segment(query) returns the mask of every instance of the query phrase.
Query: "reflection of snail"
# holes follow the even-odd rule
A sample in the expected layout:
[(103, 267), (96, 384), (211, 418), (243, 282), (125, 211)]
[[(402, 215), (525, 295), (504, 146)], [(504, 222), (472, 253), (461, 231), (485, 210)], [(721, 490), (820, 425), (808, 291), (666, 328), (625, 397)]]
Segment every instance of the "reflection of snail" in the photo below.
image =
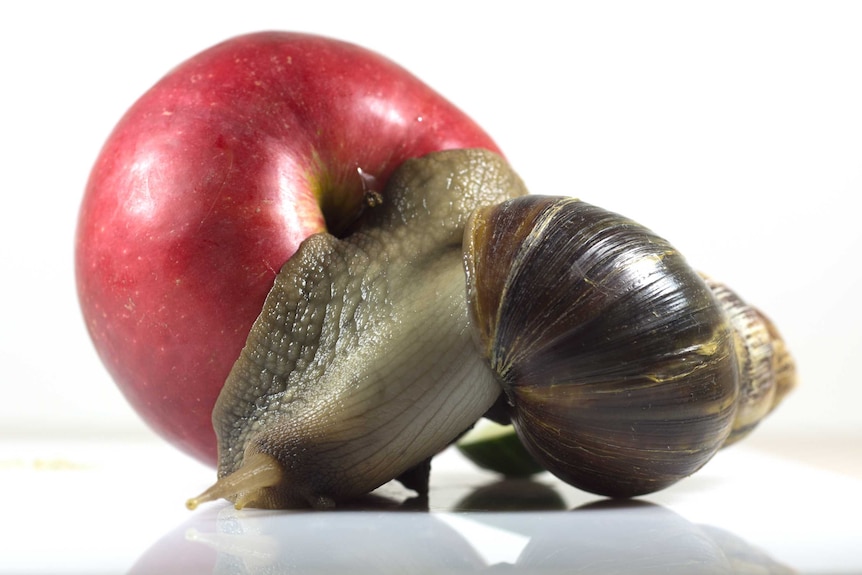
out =
[[(367, 211), (353, 234), (341, 240), (323, 233), (309, 238), (283, 268), (216, 405), (213, 420), (219, 440), (219, 481), (189, 505), (224, 496), (239, 506), (286, 507), (309, 505), (320, 507), (367, 492), (422, 465), (481, 417), (501, 397), (525, 444), (545, 467), (574, 485), (605, 495), (630, 496), (660, 489), (700, 468), (729, 437), (748, 431), (793, 384), (793, 365), (774, 329), (729, 292), (697, 275), (665, 240), (627, 219), (573, 199), (527, 196), (523, 184), (500, 157), (476, 149), (436, 153), (404, 164), (390, 180), (383, 205)], [(421, 480), (404, 482), (422, 490)], [(464, 299), (464, 266), (469, 304)]]
[[(340, 573), (348, 570), (381, 574), (426, 573), (530, 573), (662, 573), (759, 574), (788, 575), (794, 572), (740, 537), (715, 527), (696, 524), (669, 509), (640, 501), (604, 501), (578, 507), (572, 511), (523, 511), (537, 499), (521, 490), (498, 489), (502, 484), (484, 486), (457, 504), (453, 512), (392, 512), (392, 503), (366, 500), (363, 512), (347, 511), (329, 514), (248, 512), (225, 507), (191, 515), (189, 520), (153, 544), (129, 571), (130, 575), (161, 573), (211, 573), (215, 575), (278, 573), (305, 574)], [(539, 492), (551, 488), (535, 483), (532, 488)], [(483, 502), (489, 511), (483, 512), (472, 504)], [(465, 502), (471, 513), (458, 513)], [(510, 513), (515, 498), (519, 512)]]
[(694, 524), (671, 510), (641, 501), (603, 501), (577, 508), (573, 512), (538, 515), (531, 514), (533, 530), (530, 540), (518, 557), (516, 572), (533, 573), (573, 573), (580, 569), (607, 574), (649, 573), (674, 574), (724, 574), (759, 573), (777, 575), (791, 575), (794, 571), (739, 537), (715, 527)]
[(177, 574), (248, 575), (277, 574), (306, 575), (350, 572), (384, 574), (427, 573), (480, 573), (485, 567), (481, 558), (465, 538), (436, 514), (424, 512), (392, 511), (394, 502), (367, 499), (359, 511), (330, 514), (273, 514), (265, 512), (238, 512), (229, 507), (190, 515), (190, 519), (161, 538), (145, 551), (129, 571), (127, 575)]

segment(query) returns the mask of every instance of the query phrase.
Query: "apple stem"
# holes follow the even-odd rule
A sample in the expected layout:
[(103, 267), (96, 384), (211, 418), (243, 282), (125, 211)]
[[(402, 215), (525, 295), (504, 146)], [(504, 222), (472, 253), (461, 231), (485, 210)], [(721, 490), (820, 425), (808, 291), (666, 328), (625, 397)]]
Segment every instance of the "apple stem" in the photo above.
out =
[(240, 509), (252, 503), (259, 501), (264, 495), (264, 490), (280, 483), (282, 479), (282, 466), (275, 458), (267, 454), (258, 452), (247, 456), (240, 467), (236, 471), (218, 479), (216, 483), (197, 496), (187, 500), (186, 507), (191, 510), (196, 509), (199, 504), (221, 498), (232, 499), (236, 509)]

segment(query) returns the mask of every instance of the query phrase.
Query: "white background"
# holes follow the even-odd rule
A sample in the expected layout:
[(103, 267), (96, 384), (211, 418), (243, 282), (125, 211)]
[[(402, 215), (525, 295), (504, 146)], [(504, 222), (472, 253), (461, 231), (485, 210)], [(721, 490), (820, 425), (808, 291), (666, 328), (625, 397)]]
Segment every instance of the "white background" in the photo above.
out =
[(533, 192), (574, 195), (638, 219), (671, 240), (695, 266), (727, 282), (770, 314), (785, 334), (799, 363), (801, 386), (762, 429), (765, 434), (862, 434), (859, 364), (862, 353), (862, 315), (858, 298), (862, 231), (857, 204), (862, 177), (862, 4), (831, 2), (617, 2), (585, 4), (535, 1), (513, 4), (441, 0), (414, 5), (401, 2), (244, 2), (9, 3), (0, 8), (0, 181), (3, 187), (0, 202), (0, 436), (149, 434), (115, 388), (91, 346), (78, 311), (73, 274), (73, 241), (77, 208), (90, 169), (107, 134), (129, 105), (174, 65), (206, 47), (237, 34), (268, 28), (320, 33), (363, 44), (401, 63), (469, 113), (494, 137)]

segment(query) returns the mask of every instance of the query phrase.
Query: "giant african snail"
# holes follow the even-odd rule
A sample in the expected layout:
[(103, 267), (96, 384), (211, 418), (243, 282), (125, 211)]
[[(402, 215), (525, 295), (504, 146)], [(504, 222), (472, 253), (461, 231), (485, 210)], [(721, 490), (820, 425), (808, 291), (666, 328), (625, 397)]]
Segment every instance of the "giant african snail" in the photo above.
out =
[(793, 364), (773, 326), (727, 289), (697, 274), (665, 240), (624, 217), (571, 198), (529, 196), (520, 179), (498, 155), (478, 150), (437, 152), (405, 163), (390, 180), (383, 204), (367, 211), (353, 234), (341, 240), (325, 233), (310, 237), (283, 267), (216, 404), (213, 420), (219, 442), (219, 481), (188, 505), (225, 496), (239, 507), (325, 507), (368, 492), (419, 467), (479, 420), (501, 398), (524, 444), (546, 469), (577, 487), (609, 496), (632, 496), (658, 490), (698, 470), (722, 445), (749, 431), (794, 384)]

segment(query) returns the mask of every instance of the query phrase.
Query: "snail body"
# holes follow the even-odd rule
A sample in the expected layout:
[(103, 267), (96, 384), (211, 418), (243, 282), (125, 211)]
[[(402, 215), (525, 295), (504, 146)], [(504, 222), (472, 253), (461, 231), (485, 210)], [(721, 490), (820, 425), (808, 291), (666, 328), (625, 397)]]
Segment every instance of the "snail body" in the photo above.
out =
[(426, 462), (484, 414), (500, 394), (499, 386), (473, 348), (465, 304), (461, 248), (466, 219), (476, 208), (527, 193), (521, 181), (499, 156), (478, 149), (453, 153), (431, 154), (419, 160), (409, 160), (390, 178), (382, 204), (369, 210), (353, 234), (342, 240), (326, 233), (309, 237), (283, 266), (216, 403), (212, 418), (219, 446), (219, 480), (210, 490), (188, 502), (190, 508), (205, 500), (226, 496), (238, 507), (331, 507), (335, 502), (360, 496)]
[[(738, 333), (739, 318), (752, 316), (742, 301), (721, 295), (666, 240), (626, 218), (571, 198), (532, 196), (500, 156), (480, 150), (451, 150), (406, 162), (392, 177), (380, 205), (370, 210), (351, 236), (342, 240), (323, 234), (310, 238), (283, 268), (215, 407), (213, 421), (219, 441), (219, 480), (189, 505), (224, 496), (240, 507), (324, 507), (363, 494), (392, 479), (427, 470), (427, 461), (502, 401), (523, 443), (542, 466), (575, 486), (604, 495), (627, 498), (661, 489), (698, 470), (728, 439), (751, 429), (792, 383), (792, 361), (784, 351), (772, 353), (773, 366), (785, 371), (781, 390), (766, 392), (767, 379), (758, 379), (756, 394), (740, 366), (746, 339)], [(737, 302), (739, 313), (728, 313), (720, 300)], [(749, 407), (739, 410), (741, 396)]]

